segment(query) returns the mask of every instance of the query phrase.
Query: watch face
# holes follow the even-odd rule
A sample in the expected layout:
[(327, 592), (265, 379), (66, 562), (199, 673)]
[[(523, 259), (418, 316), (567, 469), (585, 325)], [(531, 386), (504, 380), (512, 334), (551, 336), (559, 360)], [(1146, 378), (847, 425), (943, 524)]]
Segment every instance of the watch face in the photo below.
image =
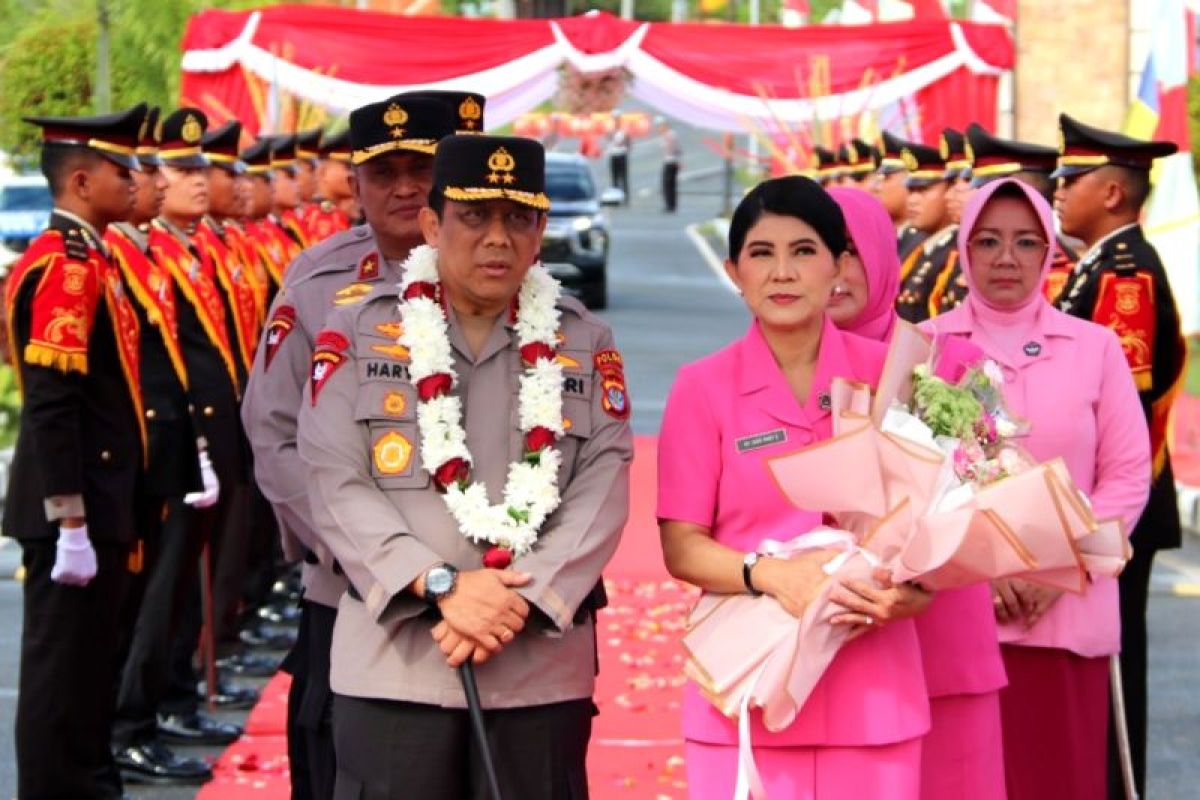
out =
[(426, 580), (426, 587), (428, 592), (434, 595), (440, 595), (446, 593), (453, 587), (454, 579), (454, 573), (446, 568), (441, 567), (433, 569), (429, 572)]

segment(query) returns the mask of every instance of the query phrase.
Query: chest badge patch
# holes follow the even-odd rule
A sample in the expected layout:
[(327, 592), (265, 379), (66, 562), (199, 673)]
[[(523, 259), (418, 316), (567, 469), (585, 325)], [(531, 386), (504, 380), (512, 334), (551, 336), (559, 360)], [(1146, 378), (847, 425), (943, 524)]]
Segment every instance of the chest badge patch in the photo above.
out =
[(760, 449), (787, 441), (787, 435), (785, 430), (781, 428), (770, 431), (739, 438), (735, 442), (738, 453), (744, 453)]
[(335, 293), (333, 303), (338, 306), (347, 305), (351, 305), (359, 302), (372, 292), (373, 287), (369, 284), (363, 283), (355, 283), (346, 286), (339, 290)]
[(389, 431), (378, 438), (375, 442), (372, 449), (372, 457), (375, 468), (381, 475), (392, 476), (404, 473), (410, 465), (414, 448), (411, 442), (399, 432)]
[(398, 360), (409, 360), (410, 356), (408, 348), (398, 344), (380, 345), (371, 345), (371, 350)]
[(395, 391), (389, 391), (385, 396), (383, 402), (383, 409), (384, 413), (390, 416), (397, 417), (403, 416), (408, 406), (407, 400), (403, 392)]

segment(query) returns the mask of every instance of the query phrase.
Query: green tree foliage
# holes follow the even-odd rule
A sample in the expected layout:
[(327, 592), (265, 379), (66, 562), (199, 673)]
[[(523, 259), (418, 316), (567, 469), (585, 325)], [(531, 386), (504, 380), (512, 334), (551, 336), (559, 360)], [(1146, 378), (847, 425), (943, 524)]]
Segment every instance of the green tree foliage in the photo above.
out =
[[(96, 0), (75, 3), (68, 0), (0, 0), (0, 148), (28, 157), (37, 147), (37, 130), (21, 121), (22, 114), (84, 114), (93, 112), (93, 87), (96, 71), (96, 45), (99, 29)], [(107, 0), (110, 36), (110, 80), (113, 109), (143, 101), (170, 108), (177, 101), (180, 75), (181, 41), (190, 15), (207, 8), (237, 9), (274, 4), (274, 0)]]

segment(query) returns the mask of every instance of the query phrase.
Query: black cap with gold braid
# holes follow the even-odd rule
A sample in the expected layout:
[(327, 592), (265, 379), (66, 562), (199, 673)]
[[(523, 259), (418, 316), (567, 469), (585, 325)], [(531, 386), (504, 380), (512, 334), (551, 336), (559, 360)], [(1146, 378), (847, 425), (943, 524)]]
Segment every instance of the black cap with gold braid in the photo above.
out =
[(207, 167), (209, 163), (202, 153), (201, 142), (207, 128), (207, 116), (197, 108), (179, 108), (160, 122), (159, 133), (159, 157), (166, 166), (185, 168)]
[(136, 157), (141, 166), (161, 167), (162, 162), (158, 155), (159, 145), (158, 132), (158, 123), (160, 111), (159, 106), (149, 107), (139, 133), (136, 151)]
[(838, 165), (837, 155), (833, 151), (821, 146), (813, 146), (810, 162), (810, 169), (815, 172), (816, 180), (821, 181), (828, 181), (837, 177), (841, 171)]
[(242, 130), (241, 121), (231, 120), (215, 130), (205, 134), (201, 141), (202, 150), (212, 166), (220, 168), (235, 175), (239, 175), (245, 172), (245, 166), (239, 157), (238, 146)]
[(240, 152), (240, 158), (246, 167), (246, 174), (263, 177), (269, 179), (271, 170), (271, 141), (269, 137), (260, 136), (256, 141)]
[(286, 134), (270, 137), (270, 165), (272, 170), (294, 170), (297, 162), (296, 147), (296, 136), (291, 134)]
[(1060, 142), (1058, 167), (1051, 177), (1055, 178), (1066, 177), (1091, 171), (1103, 166), (1110, 165), (1142, 170), (1150, 170), (1154, 160), (1177, 152), (1177, 147), (1173, 142), (1141, 140), (1083, 124), (1065, 114), (1060, 114)]
[(884, 175), (907, 171), (908, 168), (902, 156), (903, 150), (912, 144), (889, 131), (883, 131), (881, 135), (881, 155), (878, 170)]
[(314, 166), (320, 157), (320, 143), (323, 131), (319, 128), (315, 128), (295, 133), (295, 154), (297, 159), (310, 162)]
[(320, 158), (330, 160), (346, 162), (350, 162), (351, 157), (350, 133), (348, 127), (335, 134), (324, 134), (320, 142), (319, 151)]
[(141, 170), (136, 155), (141, 129), (148, 108), (144, 102), (130, 108), (113, 114), (84, 117), (61, 117), (29, 116), (23, 117), (24, 121), (42, 127), (43, 147), (58, 147), (69, 146), (90, 148), (116, 164), (132, 170)]
[(441, 139), (454, 133), (457, 119), (445, 103), (413, 93), (403, 93), (380, 102), (360, 107), (351, 112), (349, 118), (352, 164), (358, 165), (384, 154), (400, 151), (414, 152), (432, 155)]
[(455, 135), (440, 141), (434, 163), (433, 189), (449, 200), (464, 202), (505, 199), (544, 211), (549, 209), (550, 202), (545, 192), (545, 151), (540, 143), (529, 138), (485, 135)]
[(952, 128), (944, 128), (939, 141), (940, 154), (945, 164), (945, 175), (947, 179), (969, 178), (971, 163), (966, 153), (966, 139), (962, 133)]
[(1020, 141), (999, 138), (992, 135), (976, 122), (967, 127), (966, 136), (967, 140), (966, 151), (972, 163), (972, 185), (981, 186), (993, 180), (1023, 172), (1036, 172), (1048, 175), (1055, 169), (1058, 152), (1053, 148)]
[(900, 156), (908, 171), (906, 183), (909, 188), (922, 188), (946, 180), (946, 164), (938, 148), (912, 142), (908, 142), (900, 151)]
[(870, 174), (877, 168), (880, 157), (878, 149), (857, 138), (854, 138), (843, 143), (838, 150), (838, 162), (843, 174), (858, 179)]
[(486, 104), (486, 97), (479, 93), (463, 91), (429, 90), (418, 90), (404, 94), (406, 97), (430, 99), (435, 100), (449, 107), (455, 118), (455, 133), (484, 133), (484, 108)]

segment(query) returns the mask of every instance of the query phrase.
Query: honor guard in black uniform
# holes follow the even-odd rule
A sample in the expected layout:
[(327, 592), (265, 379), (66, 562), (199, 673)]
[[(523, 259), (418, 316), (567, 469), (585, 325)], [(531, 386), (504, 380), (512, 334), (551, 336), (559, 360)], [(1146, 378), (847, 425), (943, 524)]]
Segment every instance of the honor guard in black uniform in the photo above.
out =
[[(1064, 234), (1083, 240), (1087, 248), (1064, 287), (1057, 306), (1064, 311), (1107, 327), (1118, 335), (1137, 386), (1150, 429), (1154, 472), (1149, 502), (1130, 538), (1134, 555), (1119, 578), (1122, 640), (1120, 656), (1127, 726), (1138, 793), (1144, 796), (1147, 722), (1147, 660), (1146, 611), (1151, 570), (1156, 550), (1180, 547), (1181, 527), (1174, 480), (1166, 438), (1171, 407), (1182, 381), (1186, 352), (1177, 309), (1164, 267), (1137, 220), (1150, 190), (1150, 170), (1155, 159), (1177, 152), (1174, 143), (1144, 141), (1087, 126), (1064, 114), (1060, 116), (1060, 152), (1055, 201)], [(1110, 738), (1110, 797), (1124, 797), (1114, 736)]]
[(18, 797), (31, 799), (120, 797), (123, 791), (110, 748), (114, 689), (118, 678), (122, 604), (130, 583), (130, 560), (136, 546), (136, 495), (147, 457), (138, 360), (140, 327), (126, 288), (101, 238), (106, 226), (129, 217), (134, 199), (132, 172), (139, 169), (135, 151), (147, 107), (140, 105), (113, 115), (83, 118), (27, 117), (26, 121), (43, 128), (41, 163), (54, 203), (47, 230), (36, 238), (13, 267), (4, 293), (10, 339), (23, 405), (3, 517), (3, 534), (20, 541), (25, 572), (23, 620), (15, 732)]
[[(219, 564), (221, 547), (231, 538), (245, 536), (249, 466), (238, 417), (239, 379), (237, 344), (230, 335), (229, 311), (210, 252), (197, 246), (191, 237), (208, 208), (207, 187), (209, 163), (200, 144), (208, 123), (205, 115), (195, 108), (181, 108), (163, 121), (160, 154), (167, 183), (161, 214), (151, 224), (149, 243), (154, 262), (171, 276), (178, 295), (178, 330), (198, 432), (206, 443), (212, 469), (219, 484), (218, 502), (200, 512), (207, 524), (180, 557), (180, 570), (186, 570), (191, 587), (184, 605), (180, 629), (173, 639), (169, 684), (159, 707), (159, 731), (168, 741), (217, 743), (234, 739), (240, 734), (239, 726), (219, 722), (199, 712), (197, 685), (199, 676), (193, 664), (202, 625), (201, 608), (212, 608), (213, 565)], [(222, 705), (251, 704), (257, 693), (240, 690), (217, 691), (214, 700)], [(215, 658), (210, 636), (201, 649), (206, 658)], [(201, 575), (199, 585), (190, 579), (198, 568)]]
[[(972, 185), (977, 188), (1004, 177), (1012, 177), (1033, 187), (1052, 204), (1056, 183), (1050, 176), (1057, 166), (1058, 151), (1050, 147), (993, 136), (976, 122), (967, 127), (967, 152), (972, 164)], [(1043, 287), (1043, 292), (1049, 301), (1054, 303), (1079, 257), (1060, 234), (1056, 242), (1050, 272)]]
[(958, 231), (946, 199), (953, 182), (947, 178), (945, 161), (939, 149), (910, 142), (900, 152), (908, 172), (906, 183), (910, 193), (908, 204), (910, 223), (929, 236), (902, 261), (900, 290), (896, 304), (898, 315), (909, 322), (918, 323), (930, 317), (930, 303), (939, 280), (944, 272), (952, 268), (957, 260), (956, 236)]
[(188, 589), (194, 585), (194, 562), (184, 563), (189, 540), (198, 535), (196, 506), (214, 503), (218, 490), (208, 469), (212, 491), (205, 491), (200, 441), (191, 417), (188, 376), (177, 332), (177, 298), (170, 276), (153, 262), (148, 253), (149, 223), (159, 213), (165, 184), (155, 134), (159, 109), (150, 109), (136, 154), (143, 170), (136, 176), (137, 196), (130, 220), (110, 225), (103, 238), (129, 289), (141, 327), (140, 370), (145, 422), (148, 434), (148, 468), (137, 507), (140, 561), (126, 604), (128, 612), (128, 642), (123, 649), (123, 665), (112, 732), (113, 750), (124, 779), (130, 783), (199, 784), (211, 778), (211, 769), (200, 759), (182, 757), (171, 751), (158, 735), (156, 714), (167, 680), (170, 651)]
[(871, 189), (885, 207), (896, 229), (898, 253), (902, 264), (917, 246), (927, 238), (928, 234), (914, 227), (908, 220), (908, 205), (909, 191), (907, 186), (908, 168), (901, 153), (910, 143), (885, 130), (881, 139), (883, 147)]
[[(962, 215), (973, 191), (971, 165), (967, 152), (967, 143), (964, 134), (950, 128), (945, 128), (940, 139), (939, 148), (946, 165), (945, 177), (950, 183), (947, 198), (947, 205), (951, 220), (956, 227), (961, 225)], [(968, 289), (957, 251), (948, 260), (949, 267), (940, 275), (930, 300), (929, 309), (930, 316), (935, 316), (957, 307), (965, 299)], [(957, 234), (954, 242), (957, 249)]]
[(829, 149), (819, 145), (812, 148), (810, 168), (816, 181), (823, 187), (834, 185), (841, 174), (841, 170), (838, 164), (837, 154)]

